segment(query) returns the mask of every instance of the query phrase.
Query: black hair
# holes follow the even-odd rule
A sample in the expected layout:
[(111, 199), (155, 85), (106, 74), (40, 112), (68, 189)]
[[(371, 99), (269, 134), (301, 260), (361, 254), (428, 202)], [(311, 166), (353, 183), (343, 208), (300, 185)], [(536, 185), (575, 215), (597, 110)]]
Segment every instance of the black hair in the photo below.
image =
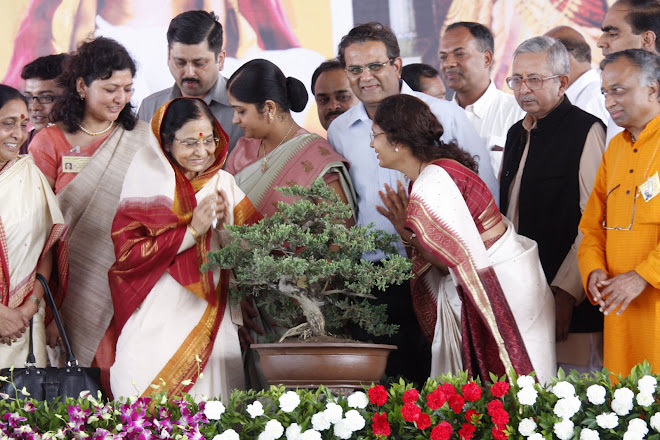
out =
[(655, 42), (655, 51), (660, 54), (660, 6), (656, 2), (654, 7), (641, 7), (633, 9), (626, 17), (626, 19), (630, 25), (633, 34), (638, 35), (642, 34), (643, 32), (650, 31), (654, 33), (656, 37)]
[(62, 65), (68, 54), (60, 53), (62, 54), (44, 56), (36, 59), (24, 66), (21, 72), (21, 78), (24, 80), (32, 79), (51, 80), (57, 78), (62, 72)]
[(387, 26), (377, 22), (369, 22), (355, 27), (346, 35), (341, 40), (338, 47), (338, 58), (342, 66), (346, 66), (344, 55), (345, 49), (350, 45), (356, 43), (362, 44), (368, 41), (379, 41), (385, 44), (387, 52), (387, 57), (390, 59), (398, 58), (400, 55), (400, 51), (397, 38), (391, 29)]
[(171, 48), (172, 44), (176, 42), (188, 45), (196, 45), (206, 40), (209, 48), (217, 57), (223, 46), (223, 29), (217, 17), (214, 13), (201, 10), (193, 10), (181, 13), (171, 20), (167, 33), (168, 47)]
[(344, 70), (344, 68), (340, 62), (336, 59), (333, 59), (322, 62), (317, 68), (314, 72), (312, 76), (311, 83), (311, 90), (313, 95), (315, 95), (315, 85), (318, 78), (322, 73), (333, 70)]
[(600, 62), (600, 69), (603, 70), (607, 65), (616, 61), (620, 58), (624, 58), (639, 69), (643, 80), (643, 85), (650, 85), (654, 80), (660, 84), (660, 56), (642, 49), (627, 49), (625, 50), (609, 54)]
[(403, 66), (401, 74), (402, 78), (413, 90), (421, 92), (420, 77), (430, 78), (439, 77), (439, 71), (430, 65), (421, 63), (414, 63)]
[[(214, 128), (214, 136), (218, 138), (219, 134), (215, 132), (214, 116), (206, 103), (201, 98), (185, 97), (174, 99), (168, 106), (161, 125), (160, 132), (161, 143), (163, 147), (171, 145), (174, 141), (175, 133), (187, 123), (191, 121), (201, 119), (206, 116)], [(163, 148), (174, 164), (176, 161), (168, 150)]]
[(27, 100), (22, 93), (21, 93), (16, 89), (10, 86), (4, 84), (0, 84), (0, 109), (5, 106), (8, 102), (15, 100), (19, 100), (25, 103), (27, 107), (28, 103)]
[(236, 99), (245, 103), (256, 104), (258, 111), (262, 110), (267, 100), (272, 100), (284, 111), (301, 112), (305, 107), (308, 100), (308, 94), (302, 82), (292, 77), (285, 77), (282, 71), (272, 62), (262, 59), (255, 59), (244, 64), (231, 76), (227, 83), (227, 89)]
[[(73, 133), (79, 130), (79, 124), (83, 121), (85, 110), (85, 101), (81, 99), (78, 93), (76, 83), (78, 78), (82, 78), (87, 87), (95, 80), (111, 78), (113, 72), (129, 69), (134, 78), (136, 70), (135, 62), (125, 48), (115, 40), (104, 37), (97, 37), (80, 44), (77, 51), (68, 56), (64, 62), (62, 75), (57, 79), (58, 85), (64, 90), (61, 98), (57, 100), (52, 113), (53, 121), (61, 121), (69, 132)], [(116, 122), (121, 125), (127, 130), (132, 130), (137, 123), (137, 117), (133, 111), (133, 105), (129, 102), (121, 111)]]
[(482, 24), (474, 22), (457, 22), (450, 25), (446, 28), (445, 33), (453, 29), (460, 27), (466, 28), (477, 41), (480, 51), (484, 52), (489, 49), (494, 54), (494, 39), (491, 30)]

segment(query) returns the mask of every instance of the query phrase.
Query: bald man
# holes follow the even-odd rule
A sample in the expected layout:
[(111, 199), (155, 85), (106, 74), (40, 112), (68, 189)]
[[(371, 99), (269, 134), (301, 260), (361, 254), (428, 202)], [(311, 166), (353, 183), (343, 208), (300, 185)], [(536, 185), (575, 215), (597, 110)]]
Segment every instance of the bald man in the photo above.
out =
[(605, 107), (605, 101), (601, 91), (601, 81), (599, 69), (592, 68), (591, 61), (591, 49), (581, 33), (568, 26), (557, 26), (544, 35), (557, 39), (563, 43), (569, 53), (570, 68), (569, 77), (569, 86), (565, 93), (571, 103), (592, 114), (606, 123), (610, 120), (609, 115)]

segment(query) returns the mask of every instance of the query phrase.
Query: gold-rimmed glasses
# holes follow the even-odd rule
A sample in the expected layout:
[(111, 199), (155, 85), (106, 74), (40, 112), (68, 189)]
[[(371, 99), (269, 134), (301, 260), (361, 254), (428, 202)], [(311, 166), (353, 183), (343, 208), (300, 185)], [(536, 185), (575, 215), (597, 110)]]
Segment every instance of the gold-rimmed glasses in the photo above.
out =
[(378, 72), (382, 70), (384, 66), (388, 64), (392, 64), (395, 58), (391, 58), (384, 62), (374, 62), (367, 64), (363, 66), (355, 65), (349, 66), (345, 69), (348, 75), (356, 78), (362, 75), (364, 70), (365, 69), (373, 74)]
[(637, 190), (636, 186), (633, 193), (633, 200), (632, 213), (629, 226), (627, 228), (616, 226), (607, 226), (606, 222), (607, 216), (607, 202), (609, 197), (613, 191), (620, 187), (620, 183), (614, 187), (607, 193), (603, 209), (602, 227), (606, 230), (628, 231), (632, 230), (635, 212), (635, 207), (636, 201), (638, 197)]
[(204, 148), (208, 149), (209, 148), (216, 147), (219, 140), (218, 138), (207, 138), (202, 140), (198, 140), (191, 138), (182, 139), (174, 138), (174, 140), (178, 142), (185, 147), (193, 149), (197, 147), (200, 143)]

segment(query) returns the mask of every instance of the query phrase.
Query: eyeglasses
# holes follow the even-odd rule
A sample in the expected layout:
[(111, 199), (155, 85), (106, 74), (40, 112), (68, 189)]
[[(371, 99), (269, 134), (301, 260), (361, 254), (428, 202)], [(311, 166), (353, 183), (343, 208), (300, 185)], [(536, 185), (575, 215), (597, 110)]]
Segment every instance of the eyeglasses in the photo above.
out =
[(370, 140), (372, 143), (377, 136), (385, 134), (385, 132), (378, 133), (374, 133), (373, 131), (371, 132), (370, 133)]
[(391, 58), (384, 62), (375, 62), (367, 64), (363, 66), (353, 65), (355, 66), (350, 66), (345, 69), (348, 75), (353, 77), (357, 77), (361, 76), (365, 69), (371, 73), (377, 73), (382, 70), (384, 66), (388, 64), (392, 64), (395, 59)]
[(552, 79), (562, 76), (560, 75), (555, 75), (546, 77), (542, 77), (537, 75), (532, 75), (525, 78), (518, 76), (510, 77), (506, 78), (506, 82), (509, 88), (514, 91), (518, 91), (521, 87), (524, 82), (530, 90), (537, 90), (542, 88), (545, 80)]
[(607, 193), (603, 210), (602, 227), (606, 230), (629, 231), (632, 229), (634, 219), (635, 211), (635, 207), (636, 201), (638, 197), (637, 190), (636, 186), (633, 193), (633, 199), (632, 214), (629, 226), (626, 228), (615, 226), (614, 227), (608, 226), (606, 224), (607, 201), (611, 193), (615, 190), (621, 186), (618, 184)]
[(189, 138), (183, 139), (173, 138), (182, 145), (192, 149), (196, 148), (199, 143), (205, 148), (209, 148), (217, 146), (219, 139), (217, 138), (208, 138), (201, 140), (197, 140)]
[(24, 95), (24, 96), (28, 102), (29, 105), (32, 105), (34, 100), (36, 99), (39, 104), (49, 104), (53, 102), (58, 98), (59, 98), (59, 96), (49, 95), (39, 95), (35, 96), (27, 94)]

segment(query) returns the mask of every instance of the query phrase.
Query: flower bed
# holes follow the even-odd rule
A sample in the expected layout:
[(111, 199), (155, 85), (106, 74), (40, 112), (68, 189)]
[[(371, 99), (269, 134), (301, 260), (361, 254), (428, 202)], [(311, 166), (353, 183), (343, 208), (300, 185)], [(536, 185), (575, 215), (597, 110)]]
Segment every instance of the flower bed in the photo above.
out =
[(104, 439), (205, 439), (223, 440), (256, 439), (260, 440), (380, 439), (446, 440), (451, 439), (581, 439), (660, 439), (660, 403), (657, 397), (658, 375), (653, 375), (647, 362), (635, 367), (628, 377), (616, 377), (615, 384), (610, 383), (610, 374), (605, 370), (592, 376), (581, 376), (574, 372), (566, 376), (561, 371), (550, 387), (542, 387), (529, 376), (493, 378), (487, 383), (469, 379), (465, 373), (428, 380), (420, 391), (402, 381), (388, 386), (376, 385), (345, 397), (331, 395), (327, 389), (286, 391), (282, 386), (265, 391), (234, 391), (225, 405), (216, 399), (200, 398), (198, 403), (189, 395), (173, 398), (158, 390), (151, 397), (105, 402), (88, 395), (53, 404), (32, 400), (25, 396), (4, 396), (0, 404), (0, 438), (21, 439), (58, 439), (79, 438)]

